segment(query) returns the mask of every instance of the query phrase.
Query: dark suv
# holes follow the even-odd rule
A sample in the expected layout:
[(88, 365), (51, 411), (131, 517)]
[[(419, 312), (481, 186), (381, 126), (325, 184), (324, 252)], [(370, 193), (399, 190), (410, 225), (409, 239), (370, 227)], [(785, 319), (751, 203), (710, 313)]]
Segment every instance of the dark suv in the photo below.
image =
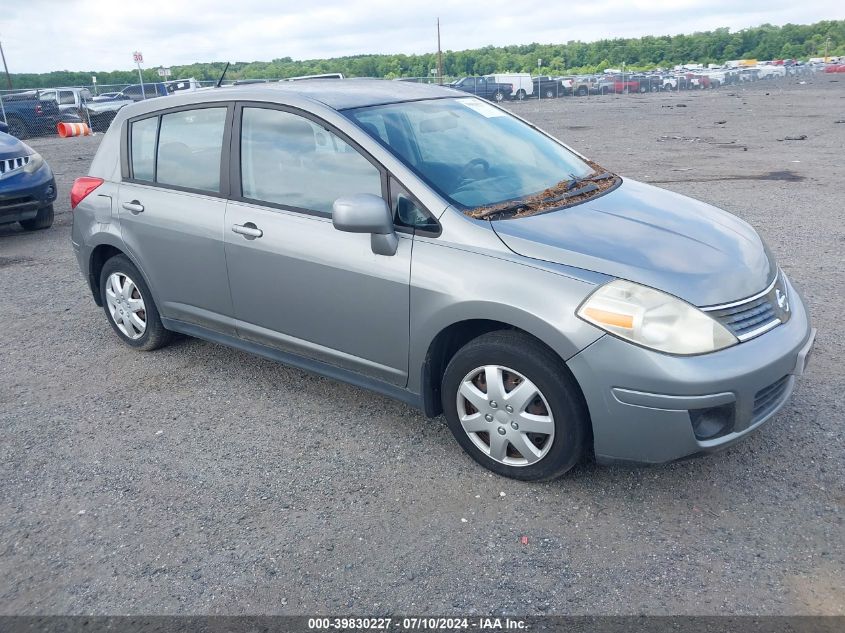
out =
[(56, 183), (51, 169), (40, 155), (27, 145), (13, 136), (0, 132), (0, 224), (19, 222), (25, 230), (47, 229), (53, 222), (53, 202), (56, 197)]

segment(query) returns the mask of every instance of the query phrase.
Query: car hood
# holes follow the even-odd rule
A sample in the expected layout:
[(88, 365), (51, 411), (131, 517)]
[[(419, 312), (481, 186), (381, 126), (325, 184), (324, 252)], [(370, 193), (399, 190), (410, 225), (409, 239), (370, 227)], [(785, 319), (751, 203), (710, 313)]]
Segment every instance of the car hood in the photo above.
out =
[(775, 276), (776, 265), (763, 241), (750, 225), (727, 212), (702, 202), (646, 184), (626, 179), (620, 186), (604, 195), (562, 210), (515, 219), (492, 221), (493, 228), (507, 247), (523, 256), (594, 271), (636, 282), (668, 292), (698, 306), (707, 306), (734, 301), (761, 292)]
[(116, 111), (129, 104), (133, 103), (132, 99), (116, 98), (108, 98), (110, 99), (99, 101), (91, 101), (86, 103), (86, 109), (94, 113), (109, 111)]
[(0, 132), (0, 160), (10, 158), (19, 157), (23, 155), (27, 155), (32, 153), (32, 150), (24, 143), (15, 137), (5, 133)]

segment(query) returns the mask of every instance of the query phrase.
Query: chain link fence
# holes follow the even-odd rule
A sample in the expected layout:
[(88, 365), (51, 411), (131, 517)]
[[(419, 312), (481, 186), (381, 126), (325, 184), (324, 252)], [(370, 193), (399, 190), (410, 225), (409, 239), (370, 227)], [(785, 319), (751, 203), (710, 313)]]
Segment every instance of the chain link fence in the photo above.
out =
[[(466, 93), (497, 102), (589, 97), (595, 96), (713, 89), (759, 81), (777, 81), (804, 76), (829, 69), (823, 64), (797, 64), (789, 65), (765, 64), (751, 67), (722, 68), (685, 67), (667, 71), (629, 72), (623, 67), (592, 75), (532, 75), (528, 73), (497, 73), (481, 76), (451, 77), (402, 77), (394, 81), (445, 85)], [(0, 128), (20, 138), (55, 134), (59, 122), (84, 122), (95, 132), (105, 131), (118, 111), (130, 103), (150, 98), (158, 98), (215, 85), (215, 81), (199, 81), (189, 78), (141, 84), (96, 84), (72, 87), (49, 87), (27, 90), (0, 90)], [(225, 85), (236, 85), (290, 81), (291, 78), (227, 80)], [(330, 74), (312, 78), (331, 78), (340, 75)]]

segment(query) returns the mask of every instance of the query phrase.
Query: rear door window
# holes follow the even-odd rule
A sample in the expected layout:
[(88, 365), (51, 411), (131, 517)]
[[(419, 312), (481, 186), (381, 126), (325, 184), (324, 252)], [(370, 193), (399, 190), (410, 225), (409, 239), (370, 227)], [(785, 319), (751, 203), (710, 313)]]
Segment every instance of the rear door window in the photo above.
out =
[(220, 189), (221, 158), (227, 111), (226, 106), (173, 112), (162, 116), (158, 142), (156, 179), (157, 183), (208, 192), (218, 193)]

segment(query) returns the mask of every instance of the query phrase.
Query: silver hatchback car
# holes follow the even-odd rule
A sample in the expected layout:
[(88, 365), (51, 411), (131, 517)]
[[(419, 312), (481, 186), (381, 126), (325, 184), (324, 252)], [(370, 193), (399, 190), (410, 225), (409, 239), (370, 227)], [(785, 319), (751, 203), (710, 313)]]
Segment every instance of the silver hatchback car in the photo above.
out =
[(764, 424), (785, 404), (804, 369), (815, 338), (804, 304), (757, 233), (746, 222), (709, 205), (612, 174), (530, 124), (495, 105), (447, 88), (373, 80), (325, 80), (202, 90), (123, 107), (102, 141), (88, 175), (73, 184), (73, 248), (94, 296), (120, 340), (141, 351), (159, 348), (176, 332), (235, 347), (397, 398), (433, 416), (443, 413), (458, 443), (480, 464), (500, 474), (529, 481), (558, 477), (590, 452), (600, 461), (665, 462), (725, 447)]

